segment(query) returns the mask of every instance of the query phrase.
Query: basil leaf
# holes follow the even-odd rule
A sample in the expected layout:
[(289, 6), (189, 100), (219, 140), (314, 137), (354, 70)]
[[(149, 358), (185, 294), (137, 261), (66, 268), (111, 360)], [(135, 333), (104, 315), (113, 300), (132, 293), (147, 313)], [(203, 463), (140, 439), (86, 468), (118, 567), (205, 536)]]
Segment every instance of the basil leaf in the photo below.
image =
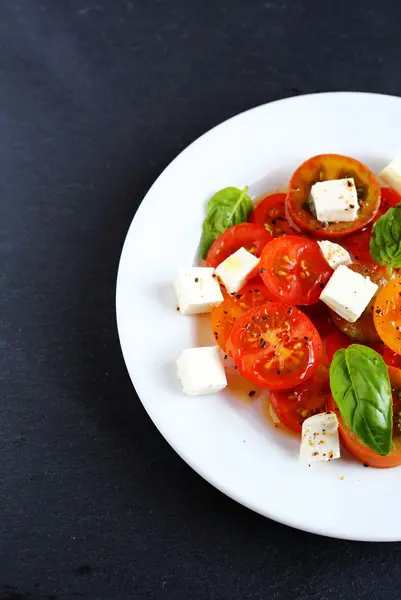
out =
[(332, 394), (342, 416), (355, 434), (370, 448), (381, 455), (385, 456), (389, 454), (392, 441), (392, 395), (387, 366), (380, 355), (369, 347), (356, 344), (352, 344), (348, 348), (337, 351), (330, 366), (330, 385)]
[(401, 202), (393, 208), (390, 208), (385, 214), (380, 217), (373, 227), (372, 234), (370, 240), (370, 252), (372, 257), (375, 262), (381, 265), (386, 265), (395, 268), (401, 268)]
[(207, 213), (202, 228), (201, 257), (205, 259), (208, 251), (213, 242), (228, 228), (246, 221), (253, 207), (252, 201), (247, 193), (248, 187), (246, 186), (243, 190), (233, 187), (226, 187), (214, 194), (207, 204)]

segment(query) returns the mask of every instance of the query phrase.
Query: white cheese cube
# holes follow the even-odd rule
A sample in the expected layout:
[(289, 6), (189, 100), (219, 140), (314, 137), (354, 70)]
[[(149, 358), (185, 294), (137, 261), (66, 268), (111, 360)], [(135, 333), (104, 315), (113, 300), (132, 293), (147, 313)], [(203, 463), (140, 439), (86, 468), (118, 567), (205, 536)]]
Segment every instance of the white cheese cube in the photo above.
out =
[(199, 395), (212, 394), (221, 390), (227, 386), (227, 380), (222, 361), (220, 349), (216, 346), (184, 349), (177, 361), (177, 369), (178, 377), (182, 385), (183, 393), (190, 396)]
[(390, 164), (385, 167), (380, 174), (380, 177), (392, 188), (401, 195), (401, 155), (393, 160)]
[(323, 181), (315, 183), (311, 189), (311, 198), (314, 204), (317, 219), (322, 222), (347, 222), (354, 221), (357, 217), (359, 207), (356, 186), (353, 178)]
[(231, 255), (216, 268), (216, 274), (220, 279), (230, 294), (234, 294), (244, 286), (247, 280), (259, 263), (259, 259), (242, 247), (233, 254)]
[(217, 277), (213, 268), (205, 267), (194, 267), (180, 270), (175, 282), (175, 286), (178, 304), (182, 315), (188, 315), (211, 312), (212, 308), (218, 305), (223, 301), (223, 297)]
[(336, 243), (326, 240), (322, 240), (317, 242), (325, 258), (329, 265), (332, 269), (336, 269), (339, 265), (344, 264), (346, 265), (352, 263), (351, 257), (348, 251), (340, 245)]
[(320, 296), (322, 301), (344, 319), (350, 322), (355, 322), (360, 316), (365, 309), (376, 292), (378, 288), (369, 278), (353, 271), (344, 265), (340, 265), (334, 272)]
[(302, 440), (300, 450), (300, 459), (308, 463), (322, 461), (329, 461), (333, 459), (340, 458), (340, 450), (338, 428), (338, 419), (334, 412), (318, 413), (310, 417), (305, 420), (302, 425)]

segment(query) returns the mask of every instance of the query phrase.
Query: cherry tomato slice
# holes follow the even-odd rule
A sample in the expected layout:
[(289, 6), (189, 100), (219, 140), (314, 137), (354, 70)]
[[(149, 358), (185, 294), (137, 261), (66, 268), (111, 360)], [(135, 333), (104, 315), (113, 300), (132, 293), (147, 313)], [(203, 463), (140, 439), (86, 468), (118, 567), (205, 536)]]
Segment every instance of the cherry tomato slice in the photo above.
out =
[[(342, 242), (344, 246), (351, 254), (354, 260), (363, 262), (367, 264), (375, 264), (370, 253), (370, 240), (372, 229), (372, 225), (370, 225), (359, 232), (346, 238)], [(388, 209), (397, 205), (401, 200), (401, 196), (390, 188), (381, 188), (381, 200), (378, 212), (374, 218), (372, 224), (378, 220)]]
[(396, 277), (396, 274), (391, 275), (387, 268), (377, 265), (358, 263), (353, 263), (347, 266), (352, 270), (365, 276), (370, 278), (372, 282), (378, 285), (378, 290), (360, 317), (355, 322), (351, 323), (341, 317), (333, 311), (331, 311), (331, 317), (334, 324), (345, 334), (353, 340), (368, 343), (376, 343), (381, 341), (376, 328), (373, 317), (374, 306), (376, 298), (380, 290), (389, 282), (391, 277)]
[(388, 282), (387, 285), (380, 290), (375, 301), (373, 314), (374, 322), (377, 332), (383, 342), (395, 353), (401, 354), (401, 277), (397, 277)]
[(271, 300), (274, 299), (261, 280), (255, 280), (245, 285), (236, 295), (230, 295), (223, 291), (224, 300), (221, 304), (213, 309), (211, 315), (211, 321), (212, 329), (215, 339), (224, 352), (228, 353), (227, 346), (227, 340), (228, 340), (236, 320), (246, 312)]
[[(378, 210), (380, 201), (380, 185), (374, 174), (363, 164), (352, 158), (335, 154), (323, 154), (311, 158), (299, 166), (292, 176), (290, 182), (286, 202), (288, 213), (298, 227), (315, 236), (328, 239), (345, 236), (361, 229), (370, 223), (374, 218)], [(340, 179), (346, 177), (353, 177), (358, 193), (360, 206), (357, 219), (352, 222), (338, 222), (326, 224), (321, 223), (312, 213), (308, 204), (311, 188), (317, 181)]]
[(322, 352), (322, 346), (320, 337), (315, 327), (304, 313), (294, 307), (277, 302), (270, 302), (246, 313), (236, 321), (231, 333), (227, 346), (231, 353), (241, 374), (247, 379), (258, 386), (270, 389), (288, 389), (308, 379), (314, 375), (321, 360)]
[(327, 411), (327, 405), (331, 395), (328, 386), (314, 380), (308, 380), (308, 381), (296, 387), (292, 390), (282, 391), (275, 390), (270, 393), (270, 400), (277, 417), (288, 429), (301, 434), (303, 421), (313, 415)]
[(260, 273), (267, 288), (279, 299), (287, 303), (297, 305), (306, 305), (318, 302), (322, 289), (330, 277), (333, 271), (325, 259), (317, 243), (313, 240), (297, 236), (284, 236), (273, 240), (263, 250), (260, 263)]
[(393, 393), (393, 443), (390, 453), (386, 456), (382, 456), (371, 449), (362, 442), (352, 431), (341, 415), (338, 408), (335, 403), (334, 399), (330, 397), (328, 405), (328, 409), (336, 412), (339, 423), (339, 432), (342, 443), (351, 454), (365, 465), (378, 468), (389, 468), (401, 465), (401, 418), (400, 414), (401, 404), (400, 398), (401, 388), (401, 370), (395, 367), (389, 366), (389, 375)]
[(285, 209), (285, 205), (286, 193), (277, 193), (268, 196), (261, 201), (252, 212), (250, 219), (251, 222), (256, 224), (265, 228), (268, 233), (274, 238), (287, 234), (296, 234), (297, 232), (290, 224), (286, 218)]
[(253, 223), (242, 223), (228, 229), (215, 240), (208, 252), (206, 260), (206, 265), (215, 268), (228, 257), (242, 247), (259, 257), (264, 247), (272, 238), (270, 234), (262, 227)]
[(392, 366), (397, 368), (401, 368), (401, 355), (394, 352), (389, 348), (386, 346), (384, 346), (384, 350), (382, 355), (383, 359), (388, 366)]

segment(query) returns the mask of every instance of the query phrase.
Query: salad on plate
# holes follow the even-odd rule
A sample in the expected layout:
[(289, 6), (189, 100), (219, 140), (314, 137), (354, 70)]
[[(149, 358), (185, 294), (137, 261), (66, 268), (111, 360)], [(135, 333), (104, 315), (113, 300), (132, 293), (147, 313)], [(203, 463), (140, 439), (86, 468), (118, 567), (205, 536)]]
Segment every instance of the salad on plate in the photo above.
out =
[(200, 250), (202, 261), (199, 265), (179, 270), (175, 283), (178, 310), (185, 316), (211, 312), (210, 325), (216, 344), (212, 346), (184, 349), (177, 361), (178, 377), (185, 395), (198, 395), (221, 392), (227, 385), (227, 365), (231, 362), (240, 375), (257, 389), (267, 390), (273, 422), (300, 437), (300, 460), (309, 463), (340, 458), (342, 446), (366, 467), (394, 467), (401, 463), (401, 158), (394, 159), (377, 177), (369, 168), (354, 158), (333, 154), (322, 154), (306, 160), (291, 176), (286, 192), (274, 192), (254, 204), (246, 188), (227, 187), (214, 194), (207, 203)]

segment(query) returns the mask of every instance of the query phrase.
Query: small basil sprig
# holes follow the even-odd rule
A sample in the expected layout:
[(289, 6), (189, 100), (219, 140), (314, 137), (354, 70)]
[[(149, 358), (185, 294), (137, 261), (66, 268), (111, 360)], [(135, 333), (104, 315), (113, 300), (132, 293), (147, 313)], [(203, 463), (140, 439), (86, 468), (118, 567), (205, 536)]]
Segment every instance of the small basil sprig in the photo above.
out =
[(385, 214), (380, 217), (373, 227), (372, 234), (370, 240), (370, 252), (373, 259), (377, 264), (389, 266), (393, 268), (401, 268), (401, 202), (393, 208), (390, 208)]
[(380, 355), (370, 348), (362, 345), (354, 344), (347, 348), (337, 351), (330, 366), (330, 385), (332, 394), (342, 416), (355, 434), (370, 448), (381, 455), (385, 456), (389, 454), (392, 440), (392, 395), (387, 366)]
[(252, 201), (247, 193), (248, 187), (246, 186), (243, 190), (233, 187), (226, 187), (214, 194), (207, 204), (207, 213), (202, 228), (201, 257), (205, 258), (210, 247), (215, 240), (228, 228), (246, 221), (253, 207)]

